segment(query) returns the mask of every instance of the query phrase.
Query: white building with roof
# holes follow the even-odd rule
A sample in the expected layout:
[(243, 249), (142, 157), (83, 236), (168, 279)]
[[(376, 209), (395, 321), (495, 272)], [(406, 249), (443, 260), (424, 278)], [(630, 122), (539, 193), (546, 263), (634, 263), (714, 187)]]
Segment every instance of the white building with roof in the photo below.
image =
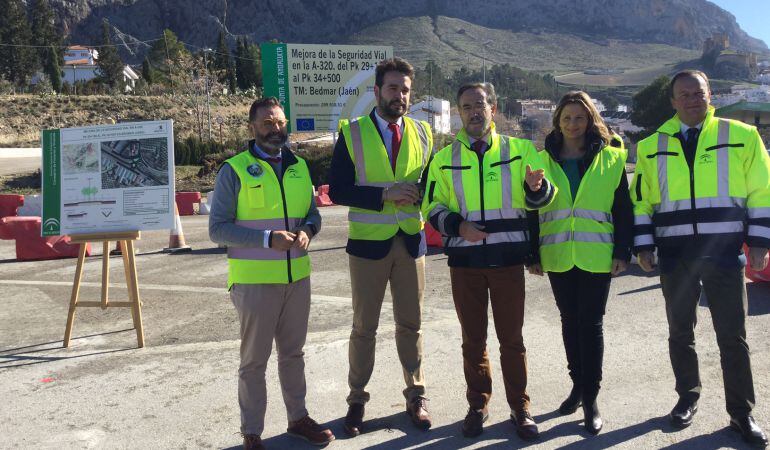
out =
[(409, 117), (416, 120), (420, 120), (428, 122), (433, 132), (447, 134), (451, 132), (450, 102), (446, 100), (430, 97), (427, 100), (416, 103), (410, 107)]

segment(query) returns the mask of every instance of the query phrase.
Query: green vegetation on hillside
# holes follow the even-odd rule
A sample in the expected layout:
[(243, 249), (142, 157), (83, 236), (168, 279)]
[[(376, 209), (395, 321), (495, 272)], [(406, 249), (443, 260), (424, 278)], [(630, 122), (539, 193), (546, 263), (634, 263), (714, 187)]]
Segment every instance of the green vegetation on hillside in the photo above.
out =
[(404, 57), (417, 67), (423, 67), (432, 60), (449, 73), (464, 66), (469, 70), (481, 69), (485, 58), (488, 64), (507, 64), (527, 70), (556, 74), (577, 70), (611, 68), (630, 70), (651, 67), (658, 67), (700, 57), (699, 51), (659, 44), (649, 44), (608, 39), (592, 40), (567, 34), (490, 29), (458, 19), (440, 16), (435, 19), (428, 17), (416, 17), (392, 19), (367, 28), (350, 37), (350, 44), (393, 45), (395, 54)]

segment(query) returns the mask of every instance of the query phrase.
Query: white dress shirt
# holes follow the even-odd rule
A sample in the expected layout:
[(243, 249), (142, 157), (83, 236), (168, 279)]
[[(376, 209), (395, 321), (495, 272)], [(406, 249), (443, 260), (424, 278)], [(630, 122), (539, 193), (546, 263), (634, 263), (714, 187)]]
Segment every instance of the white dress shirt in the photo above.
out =
[[(375, 116), (377, 120), (377, 125), (382, 135), (384, 143), (388, 156), (389, 160), (392, 160), (392, 140), (393, 134), (388, 126), (389, 122), (382, 118), (375, 109)], [(402, 117), (399, 117), (396, 123), (399, 127), (401, 131), (402, 140), (403, 140), (404, 128), (404, 122)]]

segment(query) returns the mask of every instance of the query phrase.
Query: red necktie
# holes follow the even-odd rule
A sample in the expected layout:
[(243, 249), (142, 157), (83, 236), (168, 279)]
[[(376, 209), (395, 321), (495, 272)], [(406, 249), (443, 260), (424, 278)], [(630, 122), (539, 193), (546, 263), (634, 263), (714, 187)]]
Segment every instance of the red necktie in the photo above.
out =
[(391, 165), (395, 175), (396, 168), (396, 164), (400, 146), (402, 140), (400, 127), (394, 123), (389, 123), (388, 127), (392, 133), (391, 150)]
[(486, 142), (485, 142), (481, 140), (476, 140), (472, 145), (472, 149), (477, 153), (479, 157), (483, 157), (483, 153), (486, 147)]

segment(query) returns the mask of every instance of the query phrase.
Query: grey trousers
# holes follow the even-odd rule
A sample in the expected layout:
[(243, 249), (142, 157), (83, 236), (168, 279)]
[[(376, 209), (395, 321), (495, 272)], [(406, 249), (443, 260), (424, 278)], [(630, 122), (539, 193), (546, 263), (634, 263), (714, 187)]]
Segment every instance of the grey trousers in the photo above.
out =
[(748, 345), (746, 339), (745, 319), (747, 308), (747, 299), (743, 268), (722, 268), (704, 258), (692, 260), (681, 260), (670, 272), (660, 274), (669, 326), (669, 353), (676, 381), (676, 391), (681, 398), (697, 402), (701, 391), (697, 353), (695, 349), (694, 329), (697, 322), (696, 312), (702, 285), (707, 298), (719, 349), (724, 385), (727, 412), (732, 416), (739, 417), (749, 414), (754, 407), (755, 398)]
[(234, 284), (229, 295), (238, 312), (241, 338), (238, 389), (238, 397), (241, 414), (241, 433), (261, 435), (264, 428), (264, 419), (267, 401), (265, 375), (266, 366), (271, 353), (274, 338), (278, 355), (278, 373), (289, 422), (297, 420), (308, 414), (305, 406), (306, 384), (304, 372), (304, 357), (303, 348), (306, 339), (310, 304), (310, 277), (288, 284)]

